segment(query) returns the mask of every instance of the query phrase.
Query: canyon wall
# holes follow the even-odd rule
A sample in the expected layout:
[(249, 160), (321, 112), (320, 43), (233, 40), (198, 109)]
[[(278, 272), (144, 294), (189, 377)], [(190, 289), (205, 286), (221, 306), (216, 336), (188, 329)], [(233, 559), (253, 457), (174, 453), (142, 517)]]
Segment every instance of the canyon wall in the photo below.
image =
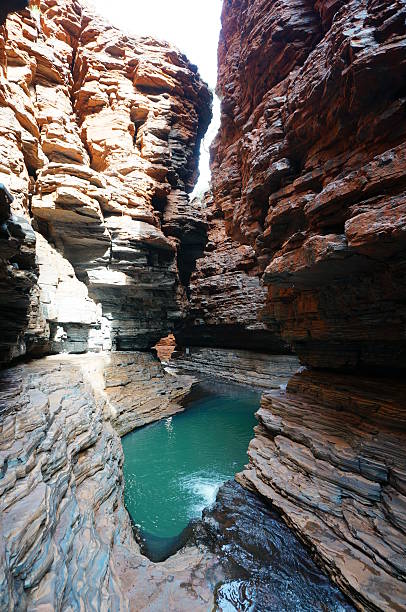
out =
[[(151, 352), (117, 352), (121, 349), (150, 349), (183, 315), (187, 301), (186, 285), (206, 240), (206, 221), (187, 196), (196, 182), (199, 145), (211, 117), (211, 95), (192, 64), (169, 44), (146, 38), (133, 39), (110, 26), (79, 1), (32, 0), (3, 3), (0, 12), (0, 365), (0, 584), (0, 609), (104, 610), (205, 609), (212, 606), (214, 586), (221, 578), (215, 557), (194, 547), (157, 566), (140, 554), (123, 500), (122, 449), (119, 435), (183, 409), (181, 401), (189, 392), (194, 379), (167, 374)], [(13, 361), (24, 354), (41, 358), (23, 363)], [(45, 356), (56, 353), (84, 353), (88, 355)]]
[(346, 368), (373, 367), (403, 368), (405, 364), (404, 324), (406, 288), (404, 263), (405, 237), (405, 170), (404, 147), (406, 123), (404, 118), (405, 24), (402, 3), (372, 1), (297, 3), (237, 0), (224, 2), (222, 32), (219, 49), (219, 73), (218, 90), (222, 103), (222, 125), (212, 151), (213, 197), (223, 213), (228, 234), (237, 241), (253, 247), (268, 287), (267, 318), (278, 323), (282, 336), (293, 345), (303, 363), (318, 367)]
[[(256, 308), (259, 284), (247, 289), (261, 324), (273, 329), (296, 352), (305, 367), (283, 389), (264, 394), (255, 438), (249, 448), (250, 463), (238, 480), (268, 499), (313, 551), (319, 561), (362, 610), (402, 610), (406, 604), (405, 531), (406, 423), (405, 389), (401, 378), (406, 362), (406, 305), (405, 112), (406, 30), (404, 4), (396, 1), (355, 0), (330, 2), (245, 0), (224, 0), (219, 51), (218, 93), (221, 99), (221, 128), (212, 148), (212, 186), (215, 215), (221, 220), (227, 240), (250, 253), (254, 271), (267, 290), (262, 310)], [(204, 322), (212, 294), (204, 267), (209, 267), (214, 255), (208, 253), (192, 278), (199, 315)]]
[(277, 324), (273, 322), (269, 325), (260, 319), (265, 306), (267, 290), (260, 284), (258, 262), (254, 249), (249, 245), (241, 244), (227, 236), (222, 209), (209, 190), (202, 199), (202, 210), (207, 223), (207, 241), (203, 255), (196, 261), (196, 269), (191, 276), (189, 291), (189, 302), (186, 316), (176, 328), (176, 339), (180, 346), (220, 347), (236, 349), (265, 350), (273, 354), (290, 352), (290, 347), (281, 338)]
[(310, 547), (322, 565), (361, 610), (403, 610), (406, 602), (405, 559), (406, 460), (405, 445), (406, 433), (405, 384), (398, 381), (314, 371), (304, 371), (294, 376), (288, 383), (286, 392), (276, 391), (263, 396), (254, 438), (249, 447), (249, 464), (236, 480), (259, 493), (283, 514), (288, 523)]
[[(221, 579), (210, 554), (194, 548), (156, 567), (139, 554), (123, 503), (122, 454), (118, 434), (181, 409), (180, 400), (193, 381), (170, 376), (149, 353), (120, 353), (149, 348), (174, 329), (179, 343), (192, 349), (182, 365), (227, 375), (234, 381), (265, 385), (256, 435), (249, 448), (250, 463), (238, 479), (276, 506), (328, 572), (361, 609), (400, 610), (406, 606), (405, 534), (406, 494), (406, 390), (398, 375), (405, 365), (405, 187), (406, 183), (404, 90), (406, 59), (404, 7), (398, 0), (302, 1), (224, 0), (218, 90), (222, 104), (222, 126), (212, 149), (213, 191), (204, 202), (188, 200), (197, 177), (198, 146), (211, 117), (211, 95), (192, 64), (172, 46), (147, 38), (134, 39), (109, 26), (79, 1), (32, 0), (30, 9), (9, 16), (0, 34), (0, 358), (2, 365), (20, 356), (106, 351), (105, 355), (47, 357), (1, 372), (1, 607), (79, 609), (82, 601), (88, 609), (206, 609), (212, 606), (214, 589)], [(294, 357), (283, 355), (294, 348), (305, 367), (284, 386), (297, 364)], [(230, 354), (233, 349), (254, 349), (258, 357), (242, 352)]]
[[(29, 352), (38, 354), (63, 351), (147, 349), (170, 331), (185, 311), (187, 282), (206, 240), (206, 225), (200, 213), (190, 204), (188, 195), (196, 182), (199, 145), (211, 117), (211, 95), (192, 64), (175, 48), (148, 38), (132, 39), (107, 24), (77, 0), (57, 4), (51, 0), (33, 0), (31, 9), (9, 16), (0, 38), (0, 141), (1, 153), (0, 180), (12, 197), (4, 190), (0, 199), (2, 225), (0, 239), (2, 298), (1, 361)], [(10, 323), (10, 309), (15, 305), (17, 314)]]
[(190, 346), (186, 348), (177, 347), (168, 365), (176, 371), (188, 372), (194, 375), (200, 374), (205, 378), (213, 377), (227, 381), (263, 390), (279, 389), (286, 386), (289, 380), (297, 371), (300, 365), (297, 357), (290, 355), (270, 354), (266, 352), (258, 352), (258, 350), (248, 350), (194, 346)]

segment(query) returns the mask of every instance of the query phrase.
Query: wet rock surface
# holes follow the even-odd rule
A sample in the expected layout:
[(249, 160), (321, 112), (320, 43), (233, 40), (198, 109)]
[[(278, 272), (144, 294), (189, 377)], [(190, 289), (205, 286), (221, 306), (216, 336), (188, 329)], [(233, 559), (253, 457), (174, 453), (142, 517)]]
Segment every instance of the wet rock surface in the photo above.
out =
[[(213, 200), (205, 205), (188, 199), (197, 175), (197, 148), (210, 119), (210, 94), (191, 63), (173, 47), (150, 38), (132, 39), (110, 26), (77, 1), (32, 0), (33, 13), (16, 1), (1, 5), (0, 23), (10, 9), (24, 9), (0, 27), (0, 179), (14, 199), (0, 195), (0, 363), (31, 354), (147, 349), (175, 328), (180, 343), (198, 348), (192, 357), (202, 372), (212, 369), (230, 379), (276, 388), (281, 385), (280, 362), (270, 371), (262, 358), (241, 355), (232, 363), (216, 346), (283, 352), (293, 345), (303, 363), (316, 369), (295, 375), (286, 389), (264, 395), (249, 465), (238, 480), (270, 501), (359, 608), (388, 611), (405, 609), (405, 388), (398, 380), (375, 377), (404, 369), (406, 362), (404, 325), (406, 296), (405, 265), (405, 25), (403, 4), (395, 1), (305, 2), (226, 0), (219, 52), (219, 91), (222, 101), (222, 126), (212, 152)], [(211, 608), (216, 585), (218, 606), (225, 608), (234, 600), (249, 609), (256, 597), (273, 610), (273, 579), (283, 586), (290, 582), (250, 557), (245, 544), (254, 541), (255, 556), (270, 558), (274, 534), (264, 544), (254, 526), (243, 523), (256, 507), (265, 531), (277, 520), (250, 501), (224, 496), (222, 513), (230, 519), (232, 538), (219, 526), (217, 535), (230, 549), (228, 582), (217, 555), (192, 545), (159, 566), (139, 554), (123, 504), (122, 455), (118, 434), (181, 409), (192, 380), (176, 381), (148, 355), (122, 355), (43, 359), (1, 372), (0, 443), (1, 482), (0, 607), (7, 609), (196, 610)], [(313, 576), (308, 594), (301, 592), (302, 581), (284, 592), (289, 606), (318, 606), (316, 592), (332, 606), (347, 606), (306, 559), (303, 566)], [(243, 562), (272, 585), (268, 591), (241, 571)], [(234, 517), (234, 506), (241, 504), (243, 514)]]
[[(212, 609), (215, 603), (220, 611), (227, 602), (234, 601), (238, 609), (277, 609), (286, 602), (300, 610), (319, 596), (332, 611), (349, 609), (340, 595), (317, 569), (286, 527), (258, 498), (234, 483), (222, 493), (214, 510), (206, 512), (203, 525), (184, 548), (162, 563), (154, 563), (140, 553), (123, 501), (122, 450), (118, 433), (124, 422), (138, 426), (179, 410), (180, 380), (166, 374), (151, 355), (131, 354), (51, 356), (5, 370), (0, 375), (0, 510), (0, 568), (1, 609), (29, 610), (44, 606), (56, 610), (70, 609), (152, 611), (170, 610), (175, 612)], [(257, 603), (255, 608), (238, 608), (238, 601)], [(191, 379), (184, 381), (183, 393), (187, 394)], [(278, 590), (289, 583), (289, 588), (281, 594)]]
[(400, 610), (404, 608), (406, 597), (404, 553), (406, 542), (404, 526), (405, 511), (406, 438), (405, 385), (396, 380), (372, 379), (326, 373), (304, 371), (294, 376), (288, 384), (286, 392), (276, 391), (264, 395), (257, 416), (259, 423), (249, 449), (250, 462), (246, 470), (237, 476), (238, 481), (258, 492), (284, 514), (288, 523), (312, 549), (336, 581), (361, 608), (376, 610)]
[(321, 611), (326, 610), (340, 612), (349, 611), (354, 609), (340, 592), (313, 562), (308, 552), (282, 520), (279, 514), (272, 510), (258, 497), (234, 481), (228, 481), (219, 491), (216, 502), (212, 508), (204, 511), (202, 523), (197, 527), (198, 538), (210, 546), (219, 556), (228, 580), (217, 587), (216, 594), (216, 610), (273, 611), (288, 610), (303, 612), (310, 610)]

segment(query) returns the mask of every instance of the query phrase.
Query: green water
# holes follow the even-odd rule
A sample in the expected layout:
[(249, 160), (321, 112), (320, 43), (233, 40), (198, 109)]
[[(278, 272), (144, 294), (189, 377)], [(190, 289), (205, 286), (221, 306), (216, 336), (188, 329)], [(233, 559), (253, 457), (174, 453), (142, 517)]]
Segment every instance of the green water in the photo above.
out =
[(124, 468), (125, 486), (125, 503), (134, 523), (139, 527), (151, 557), (163, 558), (192, 519), (200, 518), (202, 509), (213, 503), (220, 485), (234, 476), (247, 462), (247, 450), (256, 421), (253, 415), (259, 406), (259, 396), (245, 391), (212, 387), (206, 396), (192, 401), (184, 412), (130, 433), (122, 439), (125, 458)]

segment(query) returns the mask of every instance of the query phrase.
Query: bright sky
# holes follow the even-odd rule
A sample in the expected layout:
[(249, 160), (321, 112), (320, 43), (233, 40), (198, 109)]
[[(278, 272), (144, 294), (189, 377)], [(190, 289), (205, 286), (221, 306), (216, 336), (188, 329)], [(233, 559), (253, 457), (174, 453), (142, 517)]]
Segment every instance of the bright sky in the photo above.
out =
[[(138, 35), (148, 35), (165, 40), (173, 44), (186, 54), (190, 61), (198, 66), (201, 76), (209, 85), (214, 90), (216, 84), (217, 68), (217, 49), (220, 27), (220, 19), (222, 0), (206, 0), (202, 2), (195, 2), (191, 0), (144, 0), (140, 1), (128, 0), (90, 0), (97, 11), (104, 16), (114, 25), (131, 34)], [(210, 179), (209, 162), (209, 146), (219, 127), (219, 104), (216, 99), (214, 106), (214, 119), (209, 129), (201, 148), (200, 169), (200, 177), (195, 193), (205, 188)]]

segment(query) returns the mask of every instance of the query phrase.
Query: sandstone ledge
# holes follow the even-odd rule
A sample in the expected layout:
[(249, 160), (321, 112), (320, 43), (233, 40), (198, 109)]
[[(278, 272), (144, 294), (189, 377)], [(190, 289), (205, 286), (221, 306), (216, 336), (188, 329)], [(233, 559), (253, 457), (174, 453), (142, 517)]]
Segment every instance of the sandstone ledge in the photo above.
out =
[(296, 357), (288, 355), (272, 355), (245, 350), (197, 347), (193, 346), (183, 350), (175, 351), (168, 365), (176, 370), (189, 372), (196, 376), (213, 377), (223, 380), (263, 390), (278, 389), (287, 385), (290, 378), (299, 368), (299, 362)]
[[(0, 283), (4, 293), (1, 306), (7, 310), (14, 300), (18, 311), (14, 321), (6, 320), (0, 346), (0, 363), (25, 353), (83, 352), (87, 350), (146, 350), (170, 332), (183, 315), (186, 304), (185, 288), (196, 258), (205, 244), (205, 222), (188, 198), (197, 178), (199, 144), (211, 119), (211, 94), (194, 67), (181, 52), (168, 44), (147, 37), (131, 38), (104, 21), (85, 3), (77, 1), (31, 0), (31, 8), (9, 16), (0, 33), (0, 178), (15, 200), (7, 207), (0, 199)], [(28, 4), (22, 0), (9, 5), (17, 9)], [(67, 308), (69, 300), (75, 292), (76, 304)], [(47, 264), (48, 257), (54, 260), (55, 270)], [(35, 255), (40, 263), (40, 280)], [(37, 231), (37, 243), (30, 227)], [(26, 253), (23, 266), (21, 252)]]

